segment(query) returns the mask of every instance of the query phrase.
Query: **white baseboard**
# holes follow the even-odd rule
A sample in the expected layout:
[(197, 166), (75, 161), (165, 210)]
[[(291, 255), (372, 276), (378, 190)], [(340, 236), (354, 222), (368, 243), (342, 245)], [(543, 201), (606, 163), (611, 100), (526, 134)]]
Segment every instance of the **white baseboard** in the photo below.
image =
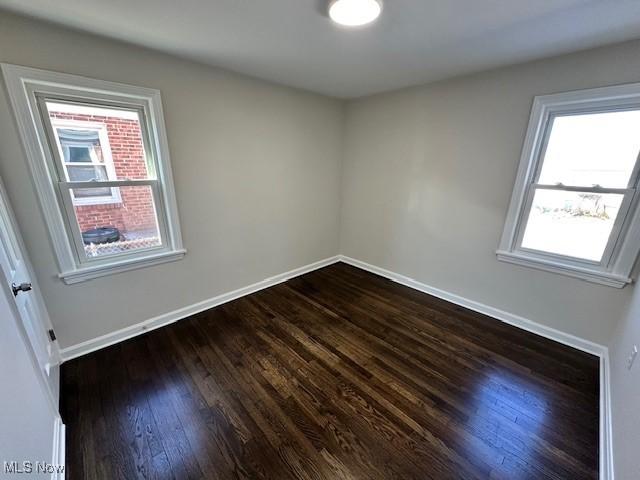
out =
[(356, 267), (384, 277), (406, 286), (491, 317), (519, 328), (600, 357), (600, 445), (599, 476), (600, 480), (614, 480), (611, 421), (610, 380), (609, 359), (608, 348), (595, 343), (541, 324), (525, 318), (455, 294), (430, 286), (411, 278), (347, 256), (340, 255), (338, 260)]
[(600, 423), (599, 427), (600, 437), (600, 474), (599, 478), (602, 480), (614, 480), (615, 475), (614, 470), (612, 420), (611, 402), (610, 375), (610, 360), (608, 350), (604, 355), (600, 357)]
[[(65, 426), (60, 417), (58, 415), (54, 422), (53, 447), (52, 458), (51, 465), (56, 469), (57, 467), (65, 465), (65, 432), (66, 434)], [(51, 475), (51, 480), (64, 480), (65, 476), (64, 470), (60, 472), (56, 471)]]
[(339, 256), (333, 256), (265, 279), (259, 282), (202, 301), (158, 316), (136, 324), (72, 346), (61, 349), (60, 353), (63, 362), (95, 351), (169, 324), (214, 307), (286, 281), (287, 280), (332, 264), (339, 261)]

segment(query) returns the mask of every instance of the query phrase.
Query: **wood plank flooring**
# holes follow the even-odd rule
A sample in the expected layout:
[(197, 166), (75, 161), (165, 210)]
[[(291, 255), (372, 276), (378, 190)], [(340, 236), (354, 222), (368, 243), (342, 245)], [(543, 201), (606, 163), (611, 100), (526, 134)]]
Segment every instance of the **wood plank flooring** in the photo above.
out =
[(597, 478), (598, 458), (599, 359), (341, 263), (305, 275), (63, 365), (61, 405), (67, 429), (67, 479), (367, 479), (540, 479), (573, 480)]

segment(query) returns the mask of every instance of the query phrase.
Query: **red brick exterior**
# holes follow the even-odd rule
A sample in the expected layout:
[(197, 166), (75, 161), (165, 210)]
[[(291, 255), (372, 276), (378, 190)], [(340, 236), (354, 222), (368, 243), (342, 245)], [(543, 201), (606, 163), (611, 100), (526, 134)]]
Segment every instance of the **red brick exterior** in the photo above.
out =
[[(149, 187), (120, 187), (121, 202), (112, 204), (80, 205), (74, 206), (81, 232), (98, 227), (113, 226), (124, 232), (156, 229), (156, 221), (151, 191)], [(106, 125), (115, 171), (118, 180), (127, 179), (142, 179), (147, 178), (147, 174), (141, 132), (139, 122), (135, 120), (104, 116), (55, 112), (50, 112), (51, 118), (76, 120), (99, 123)]]

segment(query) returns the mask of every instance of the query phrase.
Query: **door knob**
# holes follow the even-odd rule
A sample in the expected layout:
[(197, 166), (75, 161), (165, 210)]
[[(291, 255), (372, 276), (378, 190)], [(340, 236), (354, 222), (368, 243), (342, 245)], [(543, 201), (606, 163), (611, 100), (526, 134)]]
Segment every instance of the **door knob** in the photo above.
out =
[(12, 283), (12, 289), (14, 296), (17, 296), (19, 292), (27, 292), (31, 290), (32, 290), (32, 284), (30, 283), (22, 283), (19, 285), (14, 284), (16, 283)]

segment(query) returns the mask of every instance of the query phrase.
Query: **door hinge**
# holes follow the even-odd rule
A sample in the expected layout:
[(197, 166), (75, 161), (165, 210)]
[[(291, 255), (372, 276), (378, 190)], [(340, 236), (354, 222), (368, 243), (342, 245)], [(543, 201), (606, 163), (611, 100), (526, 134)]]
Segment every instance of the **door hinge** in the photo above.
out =
[(49, 329), (48, 332), (49, 337), (52, 342), (57, 340), (57, 338), (53, 329)]

